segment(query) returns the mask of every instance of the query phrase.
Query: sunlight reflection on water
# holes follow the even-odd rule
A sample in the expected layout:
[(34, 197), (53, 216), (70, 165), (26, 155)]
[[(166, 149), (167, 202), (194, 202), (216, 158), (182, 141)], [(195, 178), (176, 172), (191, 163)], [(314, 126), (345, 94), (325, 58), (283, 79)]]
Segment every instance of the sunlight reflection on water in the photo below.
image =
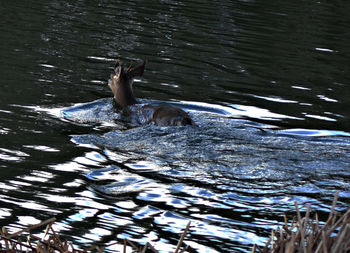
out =
[[(144, 245), (148, 240), (159, 250), (174, 251), (180, 235), (189, 220), (192, 224), (184, 242), (199, 252), (251, 252), (252, 242), (262, 245), (270, 235), (270, 229), (283, 224), (283, 215), (294, 213), (294, 201), (298, 201), (302, 213), (308, 204), (325, 218), (335, 191), (340, 193), (339, 213), (348, 207), (350, 197), (348, 99), (349, 77), (346, 64), (349, 25), (343, 21), (348, 14), (342, 4), (334, 5), (331, 1), (305, 2), (233, 1), (205, 1), (199, 5), (197, 1), (125, 1), (121, 4), (113, 1), (99, 1), (98, 6), (92, 1), (53, 1), (45, 5), (36, 0), (19, 4), (8, 0), (2, 16), (1, 66), (0, 133), (2, 140), (0, 150), (0, 196), (2, 225), (8, 225), (10, 231), (16, 231), (45, 218), (56, 216), (55, 230), (81, 246), (112, 243), (121, 238), (128, 238)], [(115, 112), (107, 81), (117, 56), (128, 64), (130, 60), (148, 59), (145, 75), (135, 80), (135, 93), (141, 103), (172, 104), (185, 109), (198, 124), (198, 128), (163, 128), (151, 126), (132, 127), (123, 123), (119, 114)], [(122, 250), (115, 245), (109, 247), (110, 251)], [(19, 17), (13, 22), (14, 13)]]
[[(93, 192), (118, 199), (113, 210), (121, 215), (131, 216), (134, 221), (150, 220), (164, 232), (179, 233), (191, 219), (191, 235), (209, 238), (212, 242), (223, 240), (245, 244), (256, 243), (260, 246), (265, 240), (249, 230), (276, 228), (278, 223), (265, 218), (256, 217), (257, 212), (264, 217), (271, 214), (278, 215), (288, 211), (295, 201), (301, 204), (311, 203), (323, 210), (323, 203), (313, 198), (300, 196), (304, 194), (320, 194), (320, 185), (312, 182), (301, 185), (303, 181), (308, 182), (310, 175), (314, 176), (314, 172), (329, 174), (327, 168), (330, 164), (329, 158), (338, 152), (333, 140), (321, 138), (347, 136), (347, 132), (324, 130), (298, 129), (282, 129), (271, 125), (256, 123), (238, 118), (249, 113), (265, 118), (280, 120), (283, 116), (253, 107), (241, 106), (230, 107), (203, 103), (170, 102), (187, 110), (199, 125), (197, 129), (187, 128), (164, 128), (145, 126), (123, 130), (113, 129), (103, 134), (72, 135), (72, 141), (81, 146), (91, 145), (99, 148), (73, 160), (82, 165), (92, 167), (84, 173)], [(63, 115), (70, 120), (80, 116), (79, 120), (93, 123), (102, 122), (107, 118), (98, 110), (98, 116), (93, 112), (100, 109), (100, 103), (109, 103), (107, 98), (89, 103), (63, 109)], [(148, 235), (146, 230), (141, 239), (135, 238), (135, 227), (127, 223), (127, 230), (120, 234), (118, 238), (131, 238), (135, 241), (145, 242)], [(337, 161), (336, 167), (332, 162), (332, 167), (341, 170), (346, 162), (346, 158)], [(339, 149), (347, 146), (347, 139), (339, 139)], [(134, 202), (122, 200), (127, 195), (133, 195)], [(320, 158), (316, 165), (313, 158), (316, 154)], [(187, 243), (202, 247), (189, 239)], [(296, 195), (284, 195), (288, 190)], [(203, 214), (203, 209), (215, 211)], [(115, 116), (109, 114), (110, 120), (114, 120)], [(299, 137), (311, 138), (312, 142)], [(102, 113), (114, 114), (106, 110)], [(330, 144), (334, 150), (327, 149)], [(348, 193), (344, 189), (343, 196)], [(101, 237), (105, 233), (101, 229)], [(89, 205), (95, 205), (94, 200)]]

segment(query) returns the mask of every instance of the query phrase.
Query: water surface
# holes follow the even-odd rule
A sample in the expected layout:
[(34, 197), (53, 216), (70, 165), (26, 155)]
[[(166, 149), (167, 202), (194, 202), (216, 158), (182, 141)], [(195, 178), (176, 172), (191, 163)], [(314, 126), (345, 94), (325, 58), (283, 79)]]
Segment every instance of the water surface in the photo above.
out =
[[(192, 225), (185, 243), (200, 252), (250, 252), (253, 243), (264, 244), (272, 229), (282, 224), (284, 214), (294, 216), (294, 200), (299, 202), (303, 211), (308, 203), (325, 220), (335, 192), (340, 191), (339, 212), (349, 207), (350, 151), (349, 132), (349, 49), (350, 41), (348, 13), (350, 6), (347, 2), (314, 2), (293, 3), (242, 1), (213, 1), (204, 3), (195, 1), (163, 1), (148, 3), (136, 1), (103, 1), (99, 3), (48, 1), (5, 2), (1, 6), (0, 79), (0, 169), (0, 226), (7, 225), (11, 232), (55, 216), (58, 220), (55, 228), (65, 237), (83, 247), (94, 244), (103, 244), (124, 238), (143, 244), (149, 241), (164, 252), (174, 249), (181, 233), (190, 220)], [(147, 60), (145, 75), (135, 81), (135, 94), (145, 103), (171, 103), (187, 110), (199, 127), (164, 128), (152, 126), (135, 127), (122, 123), (112, 107), (112, 95), (106, 84), (117, 56), (128, 66), (129, 60)]]

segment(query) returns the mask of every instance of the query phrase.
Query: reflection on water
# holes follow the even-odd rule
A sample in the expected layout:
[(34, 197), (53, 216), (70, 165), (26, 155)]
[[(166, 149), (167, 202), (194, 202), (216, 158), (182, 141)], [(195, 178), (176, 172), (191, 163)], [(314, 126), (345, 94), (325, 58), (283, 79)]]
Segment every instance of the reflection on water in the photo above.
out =
[(312, 136), (345, 136), (350, 137), (350, 133), (345, 132), (341, 131), (322, 130), (317, 130), (303, 129), (287, 129), (280, 132), (293, 135)]
[[(281, 130), (271, 126), (235, 119), (236, 110), (228, 107), (205, 104), (175, 103), (188, 111), (198, 124), (199, 128), (183, 127), (166, 127), (144, 126), (126, 130), (119, 130), (113, 127), (105, 133), (76, 135), (71, 140), (78, 145), (98, 147), (98, 152), (94, 151), (85, 154), (85, 159), (79, 159), (83, 164), (98, 167), (89, 171), (85, 176), (93, 191), (102, 196), (121, 198), (126, 195), (132, 195), (135, 202), (128, 202), (123, 207), (122, 213), (127, 213), (137, 220), (148, 220), (177, 235), (191, 219), (191, 237), (200, 236), (210, 241), (225, 241), (226, 251), (232, 250), (237, 242), (249, 245), (251, 243), (262, 244), (264, 240), (249, 230), (254, 228), (267, 230), (276, 227), (277, 222), (268, 218), (288, 211), (296, 200), (301, 204), (311, 203), (320, 210), (327, 209), (323, 203), (316, 198), (324, 190), (324, 186), (333, 184), (334, 177), (342, 181), (343, 187), (339, 194), (344, 197), (349, 195), (345, 178), (350, 176), (347, 170), (349, 155), (350, 142), (345, 138), (333, 136), (349, 136), (344, 132), (338, 131), (291, 129)], [(115, 120), (115, 112), (111, 105), (111, 98), (63, 109), (62, 115), (68, 120), (93, 123)], [(101, 103), (111, 108), (101, 113)], [(200, 250), (200, 246), (189, 241), (188, 244)], [(94, 161), (102, 161), (109, 166), (97, 165)], [(123, 238), (132, 238), (133, 232), (127, 236), (124, 231)], [(335, 192), (329, 189), (328, 194)], [(214, 247), (210, 249), (221, 251)]]
[[(340, 191), (339, 212), (349, 206), (349, 73), (349, 2), (295, 2), (213, 1), (199, 4), (195, 1), (125, 2), (116, 1), (88, 2), (79, 0), (71, 3), (53, 0), (46, 1), (4, 2), (1, 9), (0, 110), (0, 226), (8, 225), (9, 231), (15, 231), (53, 216), (58, 219), (54, 229), (83, 247), (128, 238), (143, 245), (147, 240), (163, 251), (173, 250), (189, 219), (192, 225), (185, 243), (200, 252), (249, 252), (253, 243), (263, 244), (272, 229), (283, 223), (283, 214), (292, 215), (295, 201), (301, 204), (302, 211), (308, 203), (320, 213), (320, 219), (324, 221), (335, 191)], [(142, 103), (168, 102), (188, 111), (200, 127), (196, 128), (163, 128), (151, 126), (132, 128), (120, 121), (120, 116), (114, 112), (106, 83), (117, 56), (123, 60), (148, 60), (144, 77), (135, 81), (135, 93)], [(117, 250), (119, 246), (111, 246), (109, 250)]]

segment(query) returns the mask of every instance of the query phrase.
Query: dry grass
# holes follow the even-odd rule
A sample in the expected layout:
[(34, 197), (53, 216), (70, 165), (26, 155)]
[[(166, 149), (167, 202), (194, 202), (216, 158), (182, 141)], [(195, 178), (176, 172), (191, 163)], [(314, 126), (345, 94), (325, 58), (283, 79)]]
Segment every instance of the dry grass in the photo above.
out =
[[(149, 252), (159, 252), (149, 243), (143, 246), (140, 246), (130, 241), (125, 239), (120, 242), (106, 245), (103, 247), (95, 246), (82, 250), (77, 248), (70, 242), (62, 241), (59, 236), (55, 231), (52, 225), (56, 220), (54, 217), (43, 222), (24, 229), (12, 234), (7, 233), (7, 228), (3, 227), (0, 236), (0, 252), (28, 252), (51, 253), (55, 252), (74, 253), (97, 252), (104, 252), (105, 248), (118, 244), (122, 247), (122, 252), (127, 252), (127, 248), (131, 248), (133, 252), (138, 252), (142, 253)], [(191, 252), (191, 248), (188, 246), (182, 247), (183, 241), (188, 231), (190, 225), (189, 221), (178, 243), (174, 253)], [(40, 237), (30, 234), (33, 230), (46, 225), (46, 229), (44, 235)]]
[(335, 207), (338, 197), (338, 192), (333, 201), (333, 202), (328, 219), (324, 225), (320, 224), (317, 213), (315, 215), (313, 219), (309, 218), (311, 206), (308, 205), (305, 217), (301, 217), (297, 203), (295, 202), (297, 217), (295, 217), (289, 226), (286, 216), (284, 217), (285, 221), (285, 225), (272, 232), (273, 233), (263, 249), (255, 245), (251, 253), (292, 253), (296, 252), (311, 253), (350, 253), (350, 208), (345, 214), (340, 217), (335, 213)]
[[(297, 203), (295, 204), (297, 215), (289, 225), (285, 215), (285, 224), (274, 231), (263, 249), (255, 244), (251, 253), (294, 253), (298, 252), (309, 253), (350, 253), (350, 209), (343, 215), (339, 217), (335, 211), (338, 194), (336, 194), (330, 212), (328, 220), (321, 226), (316, 212), (314, 218), (310, 218), (311, 207), (308, 206), (304, 217), (301, 216)], [(82, 250), (77, 248), (70, 242), (62, 241), (52, 226), (56, 219), (52, 218), (45, 221), (12, 234), (7, 233), (7, 228), (3, 227), (0, 236), (0, 252), (37, 252), (44, 253), (53, 252), (82, 253), (94, 251), (95, 252), (102, 252), (107, 248), (117, 244), (121, 246), (122, 252), (126, 252), (128, 248), (135, 252), (159, 252), (149, 243), (141, 247), (126, 239), (120, 242), (107, 245), (103, 247), (95, 246)], [(179, 240), (176, 248), (175, 253), (188, 252), (193, 252), (189, 246), (183, 247), (183, 241), (188, 231), (191, 222), (189, 222)], [(44, 234), (41, 238), (31, 234), (32, 231), (46, 225), (46, 229)]]

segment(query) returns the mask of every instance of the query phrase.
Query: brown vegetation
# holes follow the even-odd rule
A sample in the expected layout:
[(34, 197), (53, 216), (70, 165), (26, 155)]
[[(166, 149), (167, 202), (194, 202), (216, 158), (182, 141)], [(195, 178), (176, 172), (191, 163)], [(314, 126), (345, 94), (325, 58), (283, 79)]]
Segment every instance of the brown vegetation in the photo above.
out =
[(289, 225), (286, 216), (284, 217), (285, 221), (285, 225), (272, 232), (273, 233), (263, 249), (255, 245), (251, 253), (293, 253), (297, 252), (310, 253), (346, 253), (350, 252), (350, 209), (343, 215), (340, 218), (335, 211), (335, 207), (338, 197), (338, 192), (334, 199), (328, 219), (323, 226), (320, 224), (317, 213), (315, 214), (313, 219), (309, 218), (311, 209), (310, 205), (308, 206), (304, 217), (301, 217), (297, 203), (295, 201), (295, 204), (297, 215)]
[[(159, 252), (149, 243), (143, 246), (139, 246), (129, 240), (125, 239), (120, 242), (106, 245), (104, 247), (94, 246), (83, 250), (76, 247), (70, 242), (62, 241), (59, 236), (55, 231), (52, 226), (56, 220), (54, 217), (43, 222), (24, 229), (12, 234), (7, 233), (7, 228), (3, 227), (0, 236), (0, 252), (30, 252), (47, 253), (51, 252), (74, 253), (97, 252), (104, 252), (104, 249), (119, 243), (122, 247), (122, 252), (126, 252), (128, 247), (133, 249), (133, 252), (138, 252), (142, 253), (147, 252)], [(189, 221), (180, 239), (174, 252), (176, 253), (187, 252), (191, 252), (191, 248), (188, 246), (181, 248), (185, 237), (188, 231), (190, 225)], [(41, 237), (36, 236), (31, 233), (34, 229), (47, 225), (44, 235)]]
[[(286, 215), (284, 216), (285, 224), (272, 232), (271, 236), (263, 248), (256, 245), (252, 248), (252, 253), (345, 253), (350, 253), (350, 208), (344, 215), (340, 216), (335, 212), (335, 207), (338, 197), (336, 193), (330, 212), (328, 220), (324, 223), (320, 222), (317, 213), (310, 219), (311, 206), (308, 206), (304, 217), (301, 216), (297, 203), (295, 202), (297, 215), (289, 225)], [(70, 242), (62, 241), (59, 236), (52, 227), (56, 219), (52, 218), (45, 221), (11, 234), (3, 226), (0, 236), (0, 252), (38, 252), (42, 253), (51, 252), (83, 253), (92, 251), (97, 252), (102, 252), (107, 248), (116, 244), (120, 244), (125, 253), (128, 247), (133, 249), (133, 252), (159, 252), (149, 243), (143, 246), (137, 245), (129, 240), (125, 239), (117, 243), (109, 244), (103, 247), (95, 246), (85, 249), (79, 249)], [(176, 247), (175, 253), (186, 252), (192, 252), (191, 248), (187, 246), (182, 247), (183, 241), (188, 231), (190, 225), (190, 221), (184, 231)], [(44, 234), (41, 238), (30, 233), (34, 230), (46, 225), (46, 229)]]

